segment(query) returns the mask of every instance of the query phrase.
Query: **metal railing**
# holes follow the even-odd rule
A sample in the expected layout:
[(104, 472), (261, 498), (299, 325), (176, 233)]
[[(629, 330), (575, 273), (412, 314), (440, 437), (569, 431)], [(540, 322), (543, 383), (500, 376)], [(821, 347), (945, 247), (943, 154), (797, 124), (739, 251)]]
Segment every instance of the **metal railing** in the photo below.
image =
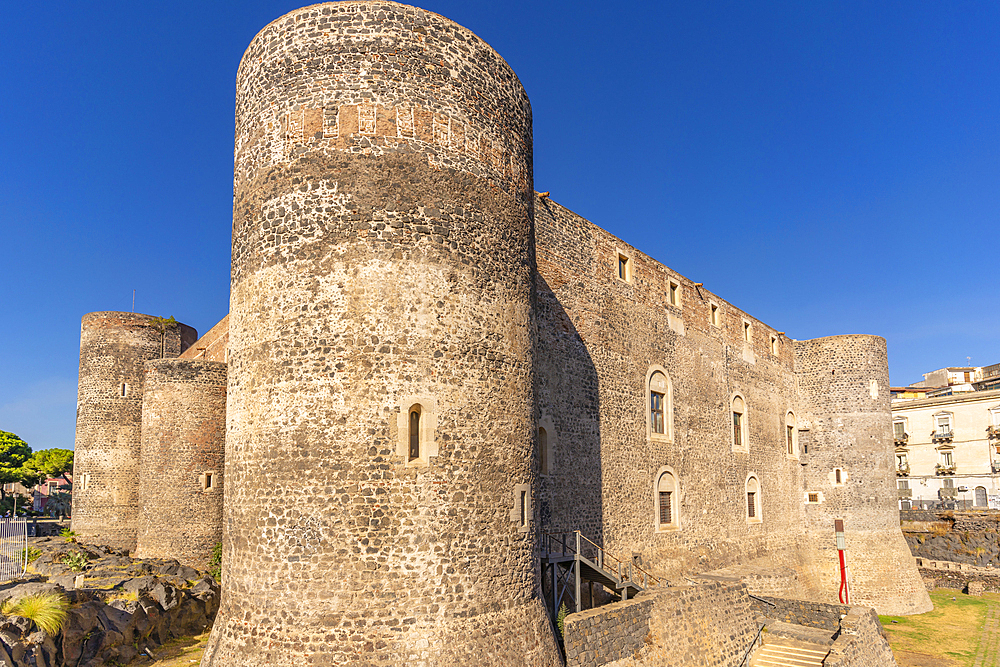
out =
[[(659, 585), (659, 578), (649, 573), (629, 560), (625, 560), (607, 552), (604, 548), (582, 535), (580, 531), (561, 533), (542, 533), (542, 540), (543, 554), (549, 555), (558, 554), (565, 556), (572, 555), (580, 555), (595, 563), (599, 569), (615, 574), (620, 582), (641, 583), (642, 588)], [(635, 579), (635, 570), (641, 575), (641, 582)], [(567, 543), (566, 536), (572, 536), (571, 543)], [(553, 549), (553, 544), (558, 545), (562, 549)]]
[(27, 520), (16, 518), (1, 518), (0, 523), (0, 582), (6, 582), (23, 577), (27, 563)]
[(761, 624), (754, 638), (748, 648), (740, 664), (740, 667), (744, 667), (748, 665), (754, 649), (761, 644), (761, 638), (762, 632), (766, 626), (765, 624)]

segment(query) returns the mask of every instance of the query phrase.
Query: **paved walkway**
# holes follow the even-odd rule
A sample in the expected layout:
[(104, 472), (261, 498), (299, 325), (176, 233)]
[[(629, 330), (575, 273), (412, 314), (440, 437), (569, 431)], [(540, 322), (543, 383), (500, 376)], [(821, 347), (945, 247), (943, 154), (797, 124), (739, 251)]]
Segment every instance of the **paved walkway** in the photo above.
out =
[(998, 649), (1000, 649), (1000, 603), (990, 600), (988, 605), (978, 649), (973, 663), (974, 667), (1000, 667), (998, 660)]

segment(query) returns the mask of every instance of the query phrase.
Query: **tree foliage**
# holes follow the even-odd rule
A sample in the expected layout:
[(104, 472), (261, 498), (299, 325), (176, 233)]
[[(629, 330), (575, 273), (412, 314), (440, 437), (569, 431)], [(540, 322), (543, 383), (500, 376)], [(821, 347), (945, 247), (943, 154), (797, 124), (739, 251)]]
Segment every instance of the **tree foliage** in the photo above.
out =
[(74, 452), (70, 450), (54, 448), (34, 452), (22, 467), (26, 469), (37, 471), (40, 480), (42, 479), (61, 476), (66, 482), (71, 483), (67, 475), (73, 468)]
[[(10, 432), (0, 431), (0, 484), (20, 482), (25, 479), (26, 474), (24, 465), (31, 456), (31, 448), (21, 438)], [(1, 486), (0, 495), (5, 495)]]

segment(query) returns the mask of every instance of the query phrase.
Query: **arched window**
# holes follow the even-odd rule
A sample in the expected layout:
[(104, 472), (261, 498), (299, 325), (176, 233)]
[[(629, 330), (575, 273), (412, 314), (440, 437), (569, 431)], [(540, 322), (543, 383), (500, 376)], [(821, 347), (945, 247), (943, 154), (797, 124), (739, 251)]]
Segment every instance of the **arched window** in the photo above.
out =
[(749, 447), (748, 442), (748, 437), (746, 413), (746, 404), (744, 400), (740, 395), (735, 395), (731, 402), (732, 424), (732, 446), (734, 450), (748, 451)]
[(540, 474), (544, 475), (548, 475), (548, 433), (545, 428), (539, 426), (538, 431), (539, 464)]
[(408, 460), (412, 461), (420, 458), (421, 454), (420, 428), (421, 406), (418, 404), (411, 406), (409, 413), (409, 429), (408, 433), (409, 441), (409, 455)]
[(786, 454), (793, 457), (797, 455), (798, 448), (796, 426), (796, 417), (790, 410), (786, 415), (785, 422), (785, 432)]
[(673, 529), (679, 527), (679, 518), (677, 510), (678, 489), (675, 476), (670, 471), (664, 471), (659, 476), (656, 486), (656, 513), (658, 529)]
[(664, 368), (657, 366), (652, 366), (647, 373), (647, 383), (646, 387), (647, 401), (647, 429), (649, 440), (671, 441), (673, 433), (672, 396), (672, 383)]
[(745, 486), (747, 503), (746, 506), (746, 515), (749, 522), (761, 522), (761, 516), (760, 484), (755, 476), (751, 475), (747, 480)]

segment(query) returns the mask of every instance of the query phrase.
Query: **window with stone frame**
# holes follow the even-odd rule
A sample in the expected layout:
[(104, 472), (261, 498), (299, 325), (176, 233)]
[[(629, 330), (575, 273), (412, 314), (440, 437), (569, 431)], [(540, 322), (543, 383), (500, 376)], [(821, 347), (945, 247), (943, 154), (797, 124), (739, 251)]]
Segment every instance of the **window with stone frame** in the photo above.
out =
[(894, 439), (898, 441), (907, 439), (907, 434), (906, 430), (907, 422), (905, 417), (897, 417), (893, 419), (893, 431)]
[(671, 280), (668, 283), (668, 292), (670, 305), (680, 307), (681, 303), (680, 286), (678, 282)]
[(950, 436), (953, 428), (952, 414), (948, 412), (941, 412), (934, 415), (934, 434), (939, 437)]
[(677, 482), (673, 474), (667, 470), (659, 475), (656, 486), (656, 506), (657, 528), (661, 530), (666, 529), (674, 529), (679, 527), (679, 519), (677, 507), (678, 489)]
[(734, 450), (748, 451), (748, 440), (746, 412), (746, 404), (744, 400), (740, 395), (735, 395), (731, 402), (731, 421), (732, 446)]
[(754, 476), (750, 476), (747, 480), (745, 487), (746, 495), (746, 514), (748, 522), (761, 522), (761, 510), (760, 485), (758, 479)]
[(646, 390), (648, 436), (650, 440), (670, 441), (673, 435), (672, 412), (672, 388), (670, 380), (664, 368), (657, 366), (653, 366), (648, 370)]
[(720, 326), (720, 310), (718, 305), (714, 303), (709, 303), (710, 310), (709, 314), (710, 316), (709, 320), (711, 325), (716, 326)]

